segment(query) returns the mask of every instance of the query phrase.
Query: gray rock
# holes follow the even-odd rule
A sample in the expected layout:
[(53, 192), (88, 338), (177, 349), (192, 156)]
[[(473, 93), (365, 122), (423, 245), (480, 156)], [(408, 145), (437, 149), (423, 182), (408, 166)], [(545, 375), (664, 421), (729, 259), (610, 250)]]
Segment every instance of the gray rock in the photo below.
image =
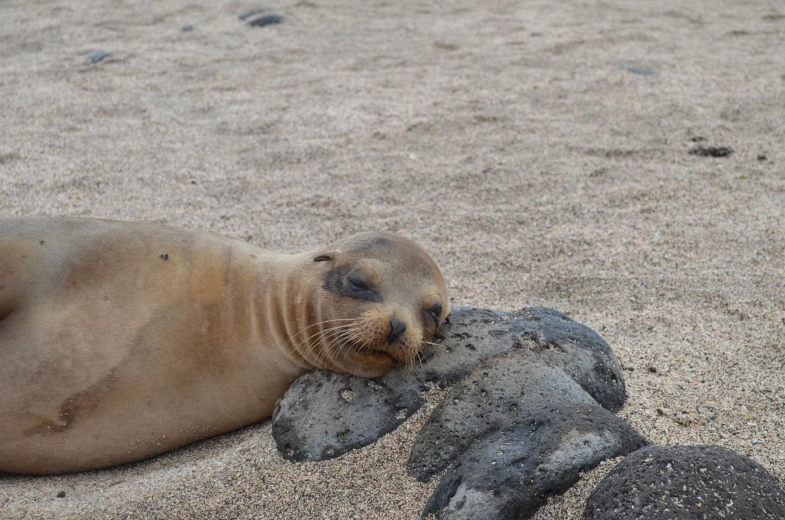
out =
[(596, 405), (592, 397), (561, 370), (539, 363), (537, 354), (527, 349), (519, 349), (491, 359), (481, 364), (466, 378), (453, 388), (431, 415), (421, 430), (413, 446), (407, 465), (408, 471), (421, 481), (428, 480), (433, 475), (442, 471), (475, 443), (491, 433), (508, 428), (526, 419), (536, 410), (551, 406), (574, 402)]
[(109, 52), (99, 49), (89, 54), (87, 58), (89, 62), (94, 64), (100, 62), (105, 58), (111, 55)]
[[(429, 383), (448, 388), (461, 380), (482, 361), (512, 350), (526, 349), (538, 354), (541, 362), (564, 370), (602, 406), (613, 412), (620, 410), (626, 399), (625, 386), (621, 368), (615, 355), (606, 342), (592, 330), (556, 310), (540, 307), (533, 307), (507, 313), (485, 309), (459, 308), (453, 310), (450, 324), (443, 325), (435, 341), (445, 346), (442, 351), (430, 351), (424, 361), (411, 375), (420, 385)], [(392, 380), (403, 382), (407, 376), (393, 370), (384, 378), (394, 385), (399, 385)]]
[(647, 444), (646, 440), (616, 416), (594, 403), (579, 402), (555, 404), (535, 411), (513, 426), (488, 435), (458, 459), (445, 474), (422, 513), (423, 518), (432, 513), (439, 519), (528, 519), (546, 502), (549, 495), (563, 492), (577, 481), (581, 472), (592, 468), (605, 459), (627, 454)]
[(777, 481), (762, 466), (752, 459), (720, 446), (650, 446), (628, 456), (598, 484), (589, 499), (583, 516), (584, 520), (659, 520), (665, 518), (677, 520), (729, 519), (780, 520), (785, 518), (785, 493)]
[(278, 402), (274, 411), (272, 432), (278, 449), (287, 459), (293, 461), (322, 460), (338, 456), (350, 450), (367, 445), (385, 433), (392, 431), (423, 405), (419, 391), (407, 389), (400, 391), (386, 385), (383, 381), (366, 379), (325, 371), (310, 372), (297, 379), (287, 392), (285, 397)]
[[(433, 385), (442, 388), (451, 386), (466, 376), (482, 361), (512, 350), (525, 351), (533, 363), (562, 368), (590, 395), (609, 410), (615, 411), (621, 408), (626, 396), (620, 366), (609, 346), (592, 330), (551, 309), (531, 308), (509, 313), (483, 309), (459, 308), (453, 310), (451, 323), (443, 325), (436, 340), (442, 347), (424, 346), (422, 358), (414, 370), (397, 369), (376, 380), (376, 384), (385, 389), (376, 395), (382, 404), (371, 413), (364, 398), (348, 402), (339, 396), (343, 388), (366, 388), (367, 380), (349, 375), (338, 376), (322, 371), (311, 373), (297, 380), (278, 403), (273, 418), (273, 434), (282, 453), (291, 460), (320, 460), (338, 456), (349, 450), (369, 444), (394, 429), (421, 406), (423, 401), (419, 394)], [(312, 415), (317, 410), (326, 410), (317, 421)]]
[(246, 23), (253, 27), (261, 27), (269, 25), (278, 24), (283, 23), (284, 17), (280, 15), (274, 14), (268, 14), (254, 19)]
[(619, 362), (609, 345), (593, 330), (552, 309), (535, 307), (513, 312), (504, 316), (503, 327), (494, 327), (490, 334), (498, 334), (499, 329), (508, 331), (506, 336), (511, 337), (514, 343), (519, 336), (523, 341), (524, 345), (539, 353), (541, 358), (547, 365), (563, 369), (571, 377), (602, 406), (612, 412), (617, 412), (623, 407), (626, 397), (624, 380)]

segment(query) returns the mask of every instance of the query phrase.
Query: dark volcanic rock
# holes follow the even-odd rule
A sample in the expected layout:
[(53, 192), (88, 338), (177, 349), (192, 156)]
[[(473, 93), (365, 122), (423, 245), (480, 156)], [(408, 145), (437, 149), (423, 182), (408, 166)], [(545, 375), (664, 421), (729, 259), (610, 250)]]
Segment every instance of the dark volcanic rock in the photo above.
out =
[(616, 416), (594, 403), (561, 403), (536, 410), (514, 426), (491, 434), (462, 455), (445, 474), (424, 510), (422, 516), (433, 514), (440, 519), (529, 519), (546, 500), (549, 495), (563, 492), (578, 480), (580, 472), (594, 467), (603, 460), (629, 453), (647, 444), (646, 440)]
[(338, 456), (348, 451), (368, 444), (382, 435), (395, 429), (424, 403), (417, 390), (398, 391), (377, 380), (364, 379), (345, 374), (322, 371), (309, 373), (297, 379), (283, 399), (278, 402), (273, 415), (273, 436), (279, 450), (287, 459), (292, 461), (321, 460)]
[(583, 516), (584, 520), (658, 520), (666, 518), (678, 520), (729, 519), (780, 520), (785, 518), (785, 494), (776, 479), (754, 460), (720, 446), (650, 446), (628, 456), (598, 484), (589, 499)]
[(526, 345), (540, 353), (541, 358), (547, 365), (561, 368), (602, 406), (612, 412), (620, 411), (626, 399), (626, 392), (621, 367), (615, 355), (607, 343), (591, 329), (552, 309), (536, 307), (510, 313), (505, 317), (511, 336), (521, 335)]
[[(507, 313), (484, 309), (460, 308), (453, 310), (450, 324), (444, 324), (435, 341), (445, 346), (444, 350), (427, 356), (413, 374), (421, 383), (435, 383), (443, 387), (451, 386), (462, 379), (482, 361), (512, 350), (528, 350), (538, 355), (541, 362), (553, 367), (561, 368), (600, 404), (614, 413), (621, 409), (626, 398), (623, 375), (616, 356), (606, 342), (592, 330), (556, 310), (540, 307), (533, 307)], [(395, 370), (384, 377), (392, 385), (401, 378), (401, 371)]]
[(588, 394), (561, 370), (537, 362), (537, 355), (528, 349), (520, 349), (491, 359), (481, 364), (466, 378), (451, 390), (425, 423), (414, 444), (407, 465), (409, 472), (422, 482), (445, 469), (474, 443), (491, 433), (507, 428), (525, 419), (535, 411), (545, 407), (574, 402), (597, 405)]
[(714, 146), (710, 146), (703, 144), (698, 144), (689, 151), (690, 154), (699, 156), (714, 157), (727, 157), (733, 153), (732, 149), (728, 147)]
[[(435, 340), (441, 347), (424, 346), (422, 358), (414, 370), (395, 369), (374, 383), (385, 389), (374, 394), (382, 404), (371, 412), (365, 399), (345, 400), (338, 395), (343, 388), (366, 388), (367, 380), (349, 375), (337, 375), (322, 371), (309, 374), (297, 380), (278, 404), (273, 419), (273, 433), (279, 448), (291, 460), (313, 459), (318, 460), (339, 456), (349, 450), (369, 444), (396, 427), (423, 404), (419, 394), (430, 386), (449, 387), (468, 375), (480, 362), (512, 350), (524, 352), (531, 359), (531, 363), (561, 368), (604, 407), (614, 412), (622, 407), (626, 396), (620, 366), (609, 346), (595, 332), (553, 309), (531, 308), (509, 313), (483, 309), (459, 308), (453, 310), (450, 324), (444, 324)], [(314, 410), (325, 410), (318, 421), (313, 416)], [(304, 407), (312, 411), (303, 414)]]
[(261, 27), (274, 24), (279, 24), (284, 22), (284, 17), (276, 14), (268, 14), (254, 19), (248, 22), (247, 21), (248, 25), (255, 27)]

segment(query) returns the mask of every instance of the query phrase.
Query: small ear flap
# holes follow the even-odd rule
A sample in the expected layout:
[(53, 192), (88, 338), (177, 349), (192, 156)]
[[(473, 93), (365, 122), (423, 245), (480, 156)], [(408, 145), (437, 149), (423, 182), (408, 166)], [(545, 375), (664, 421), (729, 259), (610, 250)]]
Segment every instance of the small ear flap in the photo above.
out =
[(319, 262), (332, 261), (335, 254), (335, 252), (327, 252), (314, 257), (313, 261), (315, 262)]

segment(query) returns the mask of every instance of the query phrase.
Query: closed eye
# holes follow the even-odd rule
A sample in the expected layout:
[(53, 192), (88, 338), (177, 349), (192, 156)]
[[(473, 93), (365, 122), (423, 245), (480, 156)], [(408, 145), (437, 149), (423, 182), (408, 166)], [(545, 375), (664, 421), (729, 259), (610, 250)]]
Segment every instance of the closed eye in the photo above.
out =
[(347, 280), (347, 287), (350, 291), (355, 292), (362, 292), (369, 291), (370, 289), (369, 285), (364, 281), (358, 278), (354, 277), (349, 277)]
[(437, 328), (440, 324), (440, 318), (442, 310), (442, 307), (440, 303), (437, 303), (427, 311), (429, 316), (433, 319)]

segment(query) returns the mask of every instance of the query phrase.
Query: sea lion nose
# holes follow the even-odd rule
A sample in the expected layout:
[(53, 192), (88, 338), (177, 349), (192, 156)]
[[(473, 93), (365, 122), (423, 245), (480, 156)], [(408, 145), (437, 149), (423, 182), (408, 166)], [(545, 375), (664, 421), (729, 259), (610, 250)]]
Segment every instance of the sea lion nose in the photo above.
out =
[(387, 339), (388, 343), (391, 344), (395, 342), (406, 329), (407, 327), (405, 323), (393, 317), (390, 321), (390, 334)]

